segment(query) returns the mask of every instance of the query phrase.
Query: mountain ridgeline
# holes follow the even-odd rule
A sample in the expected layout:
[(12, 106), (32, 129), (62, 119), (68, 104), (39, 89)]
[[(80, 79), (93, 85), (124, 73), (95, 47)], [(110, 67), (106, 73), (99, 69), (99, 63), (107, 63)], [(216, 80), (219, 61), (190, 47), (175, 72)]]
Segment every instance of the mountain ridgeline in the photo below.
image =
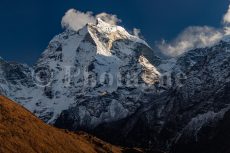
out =
[(228, 120), (230, 109), (230, 43), (228, 39), (224, 39), (211, 47), (194, 49), (176, 58), (166, 59), (159, 57), (144, 40), (130, 34), (122, 27), (106, 23), (98, 18), (97, 24), (88, 24), (78, 31), (67, 29), (62, 33), (54, 37), (35, 65), (31, 67), (23, 64), (8, 62), (0, 59), (0, 92), (16, 101), (47, 123), (52, 124), (58, 127), (74, 131), (82, 130), (93, 134), (111, 143), (123, 146), (156, 149), (174, 153), (214, 153), (219, 152), (228, 153), (230, 136), (226, 130), (229, 126)]

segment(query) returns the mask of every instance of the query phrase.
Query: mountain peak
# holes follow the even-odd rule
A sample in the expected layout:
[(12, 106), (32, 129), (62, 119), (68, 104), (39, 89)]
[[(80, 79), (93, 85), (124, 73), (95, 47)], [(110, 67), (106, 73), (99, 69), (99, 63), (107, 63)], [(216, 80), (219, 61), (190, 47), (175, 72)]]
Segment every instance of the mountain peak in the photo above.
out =
[(130, 40), (134, 42), (141, 43), (149, 47), (149, 45), (143, 40), (138, 37), (131, 34), (124, 28), (118, 25), (114, 25), (106, 22), (101, 19), (102, 18), (97, 18), (97, 20), (96, 24), (88, 24), (89, 28), (92, 29), (92, 28), (98, 32), (99, 33), (103, 35), (107, 35), (111, 39), (123, 39)]
[(110, 25), (111, 24), (107, 23), (100, 18), (97, 18), (96, 21), (96, 25), (102, 24), (106, 25)]
[[(140, 104), (137, 100), (133, 100), (122, 96), (114, 98), (117, 94), (124, 92), (131, 98), (138, 99), (138, 93), (142, 93), (144, 89), (144, 85), (154, 86), (155, 82), (159, 81), (160, 74), (155, 66), (155, 62), (160, 59), (155, 57), (154, 53), (144, 40), (130, 34), (126, 30), (120, 26), (107, 23), (98, 18), (98, 24), (88, 24), (78, 31), (67, 29), (62, 33), (53, 38), (33, 69), (31, 74), (24, 68), (21, 75), (21, 69), (18, 70), (19, 76), (26, 76), (23, 78), (29, 78), (34, 81), (34, 73), (38, 74), (38, 78), (45, 73), (50, 77), (44, 83), (40, 84), (41, 79), (35, 80), (35, 84), (30, 84), (22, 81), (18, 83), (19, 88), (15, 87), (15, 92), (10, 93), (12, 99), (15, 99), (42, 119), (48, 123), (54, 123), (62, 111), (74, 106), (82, 108), (75, 112), (81, 116), (81, 126), (95, 126), (105, 121), (111, 121), (120, 119), (134, 112)], [(91, 112), (91, 107), (101, 107), (97, 112)], [(102, 97), (103, 93), (107, 93), (111, 100), (109, 102), (106, 96)], [(129, 83), (131, 75), (136, 77), (133, 82)], [(115, 111), (119, 111), (118, 115), (114, 115)], [(12, 79), (12, 87), (15, 80)], [(22, 92), (25, 98), (22, 98)], [(126, 103), (130, 103), (128, 107)], [(26, 92), (29, 91), (33, 90), (33, 92)], [(37, 93), (40, 93), (39, 97)]]

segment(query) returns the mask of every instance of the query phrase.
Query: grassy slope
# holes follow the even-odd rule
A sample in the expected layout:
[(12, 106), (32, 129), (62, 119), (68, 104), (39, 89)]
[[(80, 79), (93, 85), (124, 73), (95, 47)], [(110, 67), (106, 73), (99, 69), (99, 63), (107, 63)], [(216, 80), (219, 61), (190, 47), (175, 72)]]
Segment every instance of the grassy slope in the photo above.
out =
[(27, 110), (10, 100), (0, 95), (0, 153), (121, 153), (122, 149), (109, 144), (102, 141), (92, 136), (82, 133), (73, 133), (63, 130), (57, 129), (51, 126), (44, 123)]

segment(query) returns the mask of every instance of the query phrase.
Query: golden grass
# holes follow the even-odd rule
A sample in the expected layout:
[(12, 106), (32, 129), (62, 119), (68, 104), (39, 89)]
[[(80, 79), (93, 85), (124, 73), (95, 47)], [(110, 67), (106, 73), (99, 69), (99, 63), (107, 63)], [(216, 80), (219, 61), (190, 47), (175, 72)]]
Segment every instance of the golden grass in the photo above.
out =
[(88, 135), (84, 133), (72, 133), (65, 130), (61, 130), (53, 127), (44, 123), (36, 117), (31, 113), (21, 106), (3, 96), (0, 96), (0, 153), (121, 153), (123, 149), (104, 142), (92, 136)]

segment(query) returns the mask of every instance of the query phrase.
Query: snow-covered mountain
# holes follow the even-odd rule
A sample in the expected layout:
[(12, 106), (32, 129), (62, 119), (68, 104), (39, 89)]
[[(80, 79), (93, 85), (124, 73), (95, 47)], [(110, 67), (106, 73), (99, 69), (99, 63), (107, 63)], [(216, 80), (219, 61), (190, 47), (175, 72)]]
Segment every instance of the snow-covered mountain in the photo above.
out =
[(47, 49), (43, 52), (41, 57), (32, 69), (27, 66), (14, 63), (9, 63), (1, 60), (1, 84), (2, 92), (11, 98), (17, 101), (39, 117), (48, 123), (54, 123), (62, 111), (70, 109), (74, 107), (73, 116), (76, 123), (81, 127), (93, 127), (104, 122), (115, 121), (126, 117), (134, 113), (137, 109), (144, 101), (138, 101), (146, 89), (145, 85), (154, 86), (155, 82), (159, 82), (160, 74), (154, 65), (160, 64), (160, 60), (153, 52), (146, 42), (128, 33), (124, 28), (106, 23), (99, 19), (96, 24), (89, 24), (78, 31), (68, 29), (59, 35), (55, 36), (51, 41)]
[(158, 57), (145, 41), (128, 33), (124, 28), (106, 23), (99, 18), (96, 24), (88, 24), (78, 31), (67, 29), (62, 33), (54, 37), (33, 68), (23, 64), (8, 62), (0, 58), (0, 89), (1, 93), (20, 103), (40, 118), (46, 122), (63, 128), (67, 128), (71, 130), (78, 130), (78, 129), (90, 131), (98, 136), (116, 144), (122, 145), (158, 148), (165, 150), (171, 150), (178, 153), (183, 152), (189, 152), (182, 147), (190, 144), (199, 144), (205, 135), (202, 131), (211, 125), (219, 129), (222, 120), (229, 111), (230, 97), (229, 91), (230, 73), (230, 41), (226, 38), (211, 47), (194, 49), (176, 58), (164, 60)]
[[(94, 132), (105, 139), (110, 140), (114, 143), (122, 143), (128, 145), (156, 148), (177, 153), (189, 152), (206, 153), (210, 152), (214, 153), (219, 152), (221, 145), (223, 153), (227, 153), (229, 144), (230, 136), (224, 134), (223, 128), (225, 129), (230, 126), (228, 121), (230, 109), (230, 94), (229, 90), (230, 80), (230, 41), (221, 41), (214, 46), (192, 50), (179, 57), (176, 62), (168, 61), (173, 65), (170, 70), (172, 82), (178, 82), (172, 85), (172, 87), (164, 92), (158, 97), (152, 98), (152, 102), (140, 108), (129, 118), (108, 124), (103, 124), (96, 128)], [(180, 77), (175, 79), (176, 75)], [(216, 141), (217, 137), (220, 142)], [(102, 132), (106, 129), (106, 133)]]

